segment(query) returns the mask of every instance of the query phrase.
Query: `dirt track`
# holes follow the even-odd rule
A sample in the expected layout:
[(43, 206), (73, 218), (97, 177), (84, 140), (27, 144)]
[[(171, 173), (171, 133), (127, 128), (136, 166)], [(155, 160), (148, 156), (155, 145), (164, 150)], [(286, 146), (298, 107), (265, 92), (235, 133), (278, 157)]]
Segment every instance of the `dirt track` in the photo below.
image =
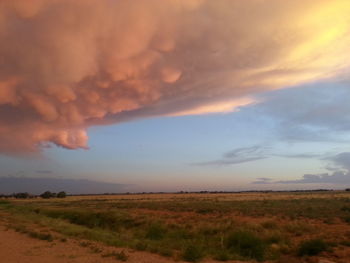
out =
[[(107, 263), (112, 262), (119, 262), (115, 259), (110, 257), (108, 258), (104, 258), (99, 254), (93, 253), (87, 248), (82, 247), (75, 241), (60, 242), (60, 241), (49, 242), (31, 238), (23, 234), (18, 233), (10, 229), (8, 231), (4, 226), (0, 226), (0, 262), (13, 263), (52, 263), (94, 263), (103, 262)], [(126, 253), (130, 256), (127, 262), (134, 263), (135, 262), (146, 263), (152, 263), (161, 262), (167, 263), (174, 262), (152, 254), (137, 252), (133, 253), (129, 251)]]
[[(88, 248), (80, 246), (78, 241), (73, 240), (69, 240), (66, 242), (56, 241), (50, 242), (32, 238), (24, 234), (18, 233), (11, 229), (7, 229), (4, 225), (0, 225), (0, 262), (9, 263), (92, 263), (110, 263), (122, 262), (112, 257), (102, 257), (101, 253), (94, 253)], [(175, 261), (153, 254), (144, 252), (136, 252), (129, 250), (125, 250), (129, 257), (126, 262), (131, 263), (174, 263)], [(121, 251), (120, 249), (106, 248), (112, 251)], [(204, 263), (209, 263), (213, 261), (201, 261)], [(185, 263), (180, 261), (176, 261), (178, 263)]]

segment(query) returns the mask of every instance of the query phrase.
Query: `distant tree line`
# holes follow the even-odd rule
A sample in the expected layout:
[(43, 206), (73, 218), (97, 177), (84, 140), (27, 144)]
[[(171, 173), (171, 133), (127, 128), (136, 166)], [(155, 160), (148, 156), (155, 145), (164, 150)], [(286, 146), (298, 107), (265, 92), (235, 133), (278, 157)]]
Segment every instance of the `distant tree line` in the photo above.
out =
[(40, 196), (40, 197), (45, 199), (54, 198), (64, 198), (66, 197), (66, 193), (63, 191), (56, 193), (58, 194), (54, 193), (50, 192), (51, 191), (47, 191), (43, 193)]
[(40, 197), (45, 199), (54, 198), (65, 198), (67, 195), (65, 191), (61, 191), (57, 193), (52, 192), (48, 191), (46, 191), (40, 195), (39, 196), (30, 194), (27, 192), (23, 192), (10, 194), (8, 195), (0, 194), (0, 198), (10, 198), (23, 199), (27, 199)]

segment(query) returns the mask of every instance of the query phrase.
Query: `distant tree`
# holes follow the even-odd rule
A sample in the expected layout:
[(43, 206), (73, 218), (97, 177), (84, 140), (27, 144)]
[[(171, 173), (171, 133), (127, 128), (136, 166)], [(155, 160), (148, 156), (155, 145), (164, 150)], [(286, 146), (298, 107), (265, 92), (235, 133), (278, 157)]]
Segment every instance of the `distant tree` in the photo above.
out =
[(23, 193), (18, 193), (14, 194), (14, 197), (17, 199), (26, 199), (30, 197), (29, 193), (25, 192)]
[(65, 198), (66, 196), (66, 192), (62, 191), (57, 194), (57, 198)]
[(347, 188), (346, 191), (350, 191), (350, 188)]
[(39, 196), (45, 199), (48, 199), (52, 197), (52, 193), (49, 191), (47, 191), (43, 193)]

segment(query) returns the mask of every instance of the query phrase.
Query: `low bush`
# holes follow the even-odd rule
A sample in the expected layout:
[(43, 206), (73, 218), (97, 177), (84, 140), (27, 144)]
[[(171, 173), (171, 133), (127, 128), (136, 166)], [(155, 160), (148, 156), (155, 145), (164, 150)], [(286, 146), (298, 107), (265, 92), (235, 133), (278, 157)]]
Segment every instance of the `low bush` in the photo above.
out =
[(127, 261), (129, 256), (126, 254), (124, 250), (123, 250), (120, 252), (115, 254), (115, 258), (118, 260), (123, 261)]
[(261, 226), (266, 229), (277, 229), (278, 227), (277, 223), (274, 221), (266, 221), (262, 223)]
[(103, 256), (101, 257), (113, 257), (118, 260), (121, 261), (127, 261), (129, 257), (125, 252), (123, 249), (121, 252), (113, 252), (101, 255)]
[(57, 198), (65, 198), (66, 196), (66, 192), (62, 191), (58, 193), (57, 194)]
[(154, 224), (150, 225), (146, 233), (146, 238), (153, 240), (161, 240), (164, 236), (166, 229), (159, 223), (152, 223)]
[(266, 245), (263, 240), (251, 232), (242, 230), (233, 233), (228, 236), (226, 244), (226, 247), (233, 252), (238, 254), (243, 257), (248, 258), (255, 259), (259, 261), (263, 261), (266, 248)]
[(182, 257), (185, 260), (191, 262), (196, 262), (203, 258), (204, 256), (203, 250), (197, 246), (193, 244), (190, 244), (184, 249)]
[(298, 249), (298, 255), (301, 256), (314, 256), (320, 254), (320, 253), (328, 250), (329, 246), (324, 240), (320, 239), (310, 239), (312, 240), (307, 240), (300, 243)]
[(34, 232), (30, 231), (29, 233), (28, 231), (28, 234), (30, 237), (51, 242), (53, 241), (53, 236), (51, 234), (47, 233), (42, 233)]
[(219, 250), (215, 256), (214, 254), (214, 259), (220, 261), (226, 261), (230, 259), (230, 256), (228, 251), (226, 250), (220, 250), (220, 252)]
[(345, 222), (350, 224), (350, 216), (345, 216), (343, 219)]
[(41, 212), (49, 217), (54, 218), (64, 219), (69, 221), (70, 223), (89, 227), (90, 228), (94, 228), (96, 227), (106, 229), (117, 230), (122, 227), (126, 228), (131, 227), (134, 223), (133, 219), (118, 213), (108, 212), (96, 212), (65, 210), (46, 210)]

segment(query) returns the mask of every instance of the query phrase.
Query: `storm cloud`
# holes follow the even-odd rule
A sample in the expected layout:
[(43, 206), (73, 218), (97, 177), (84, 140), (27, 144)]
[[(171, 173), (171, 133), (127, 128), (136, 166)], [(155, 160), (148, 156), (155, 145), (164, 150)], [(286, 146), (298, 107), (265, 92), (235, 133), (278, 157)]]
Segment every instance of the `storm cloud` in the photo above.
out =
[(262, 91), (278, 89), (317, 80), (338, 77), (346, 73), (350, 63), (350, 3), (345, 0), (303, 0), (270, 1), (192, 0), (138, 0), (132, 1), (112, 0), (3, 0), (0, 4), (0, 152), (13, 154), (35, 152), (52, 144), (69, 149), (88, 148), (87, 128), (96, 125), (107, 125), (133, 119), (163, 115), (172, 116), (230, 111), (240, 106), (255, 103), (253, 95)]

